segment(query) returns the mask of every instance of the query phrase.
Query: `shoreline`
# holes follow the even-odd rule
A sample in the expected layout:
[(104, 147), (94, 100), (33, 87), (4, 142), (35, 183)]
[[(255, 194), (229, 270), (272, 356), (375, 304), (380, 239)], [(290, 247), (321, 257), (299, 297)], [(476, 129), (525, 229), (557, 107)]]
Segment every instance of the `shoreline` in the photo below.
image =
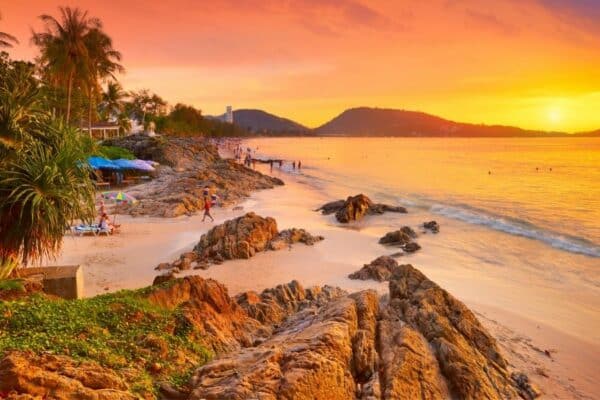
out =
[[(372, 288), (381, 293), (387, 292), (387, 283), (348, 280), (347, 275), (380, 255), (393, 252), (379, 245), (376, 239), (385, 229), (385, 216), (369, 217), (349, 228), (340, 226), (329, 218), (312, 211), (323, 199), (323, 194), (308, 188), (300, 179), (282, 172), (279, 176), (286, 176), (286, 186), (255, 192), (240, 204), (244, 210), (215, 209), (215, 224), (200, 222), (202, 216), (160, 218), (119, 216), (123, 233), (110, 237), (66, 237), (61, 256), (54, 264), (84, 264), (86, 295), (91, 296), (121, 289), (148, 286), (159, 272), (153, 268), (161, 262), (171, 262), (180, 254), (191, 249), (203, 234), (214, 225), (251, 211), (264, 216), (273, 216), (278, 222), (278, 229), (304, 228), (311, 233), (325, 236), (325, 240), (313, 246), (295, 246), (290, 250), (261, 253), (248, 260), (235, 260), (212, 266), (207, 270), (183, 271), (179, 276), (198, 275), (204, 278), (213, 278), (227, 286), (230, 296), (248, 290), (258, 291), (297, 279), (305, 286), (331, 284), (350, 291)], [(473, 276), (470, 271), (435, 264), (437, 235), (423, 235), (418, 239), (424, 250), (416, 254), (400, 258), (399, 263), (411, 263), (431, 279), (473, 309), (487, 329), (497, 338), (510, 362), (527, 372), (549, 395), (542, 398), (566, 398), (589, 399), (600, 389), (593, 378), (600, 373), (600, 346), (597, 334), (589, 336), (585, 330), (575, 335), (540, 318), (530, 318), (540, 310), (533, 306), (517, 308), (518, 297), (512, 302), (494, 295), (503, 290), (528, 290), (524, 284), (512, 289), (484, 273)], [(420, 215), (410, 211), (402, 217), (413, 224)], [(461, 228), (457, 221), (457, 226), (442, 224), (444, 234)], [(542, 350), (552, 350), (550, 358)]]

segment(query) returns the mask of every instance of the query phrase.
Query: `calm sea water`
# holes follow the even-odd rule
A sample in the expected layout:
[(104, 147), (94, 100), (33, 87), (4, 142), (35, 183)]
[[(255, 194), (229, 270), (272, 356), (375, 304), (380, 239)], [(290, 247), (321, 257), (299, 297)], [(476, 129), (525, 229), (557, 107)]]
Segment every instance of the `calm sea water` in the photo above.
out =
[[(509, 234), (530, 238), (566, 252), (577, 253), (592, 257), (600, 257), (600, 138), (503, 139), (368, 138), (278, 138), (249, 140), (246, 144), (255, 150), (258, 157), (278, 157), (289, 161), (302, 160), (302, 175), (306, 182), (330, 195), (339, 197), (362, 192), (379, 201), (399, 202), (405, 205)], [(285, 164), (284, 169), (291, 169), (291, 165)]]

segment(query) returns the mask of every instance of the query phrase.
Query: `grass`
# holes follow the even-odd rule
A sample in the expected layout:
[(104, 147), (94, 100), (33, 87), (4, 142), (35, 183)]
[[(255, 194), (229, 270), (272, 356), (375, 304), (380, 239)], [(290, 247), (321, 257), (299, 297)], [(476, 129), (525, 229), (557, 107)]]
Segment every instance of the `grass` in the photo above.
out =
[[(9, 350), (30, 350), (37, 353), (44, 351), (71, 356), (76, 359), (95, 361), (118, 372), (122, 370), (136, 370), (135, 374), (127, 374), (131, 390), (144, 396), (155, 392), (159, 381), (167, 381), (179, 386), (184, 385), (195, 368), (209, 360), (212, 355), (208, 350), (199, 345), (194, 327), (188, 323), (180, 309), (167, 310), (150, 303), (145, 297), (149, 290), (145, 289), (138, 291), (123, 291), (80, 300), (50, 300), (40, 295), (33, 295), (23, 300), (0, 303), (0, 353)], [(158, 363), (161, 367), (159, 373), (152, 367)]]
[(98, 155), (105, 158), (113, 160), (116, 159), (136, 159), (135, 155), (127, 149), (116, 146), (112, 146), (102, 145), (98, 147)]
[(21, 292), (25, 291), (25, 288), (22, 280), (18, 279), (7, 279), (5, 280), (0, 280), (0, 291), (21, 291)]

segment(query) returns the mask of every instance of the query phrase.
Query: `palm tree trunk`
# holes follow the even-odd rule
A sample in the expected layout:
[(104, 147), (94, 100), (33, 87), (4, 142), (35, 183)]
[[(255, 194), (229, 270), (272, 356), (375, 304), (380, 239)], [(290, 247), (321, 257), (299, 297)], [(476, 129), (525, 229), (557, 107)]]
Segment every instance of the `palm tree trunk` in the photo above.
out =
[(9, 278), (13, 272), (19, 265), (19, 263), (15, 257), (7, 256), (3, 257), (0, 257), (0, 280)]
[(74, 71), (69, 72), (68, 85), (67, 101), (66, 120), (68, 124), (70, 121), (71, 102), (72, 90), (73, 83)]
[(93, 89), (91, 88), (90, 87), (88, 95), (89, 99), (88, 118), (88, 132), (91, 139), (92, 137), (92, 106), (93, 102), (92, 99), (93, 93)]

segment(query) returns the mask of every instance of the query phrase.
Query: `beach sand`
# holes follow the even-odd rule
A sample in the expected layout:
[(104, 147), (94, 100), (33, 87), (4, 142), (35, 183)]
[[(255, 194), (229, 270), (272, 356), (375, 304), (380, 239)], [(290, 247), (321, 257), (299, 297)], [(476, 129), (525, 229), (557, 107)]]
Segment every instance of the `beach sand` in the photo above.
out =
[[(381, 293), (387, 293), (387, 283), (349, 280), (346, 276), (378, 256), (398, 251), (380, 246), (376, 240), (391, 227), (386, 226), (387, 215), (370, 217), (350, 227), (342, 227), (334, 221), (333, 216), (323, 216), (313, 210), (329, 199), (303, 183), (301, 178), (289, 177), (284, 187), (258, 192), (241, 204), (244, 210), (214, 209), (215, 223), (201, 222), (201, 216), (162, 219), (117, 217), (122, 226), (120, 234), (110, 237), (66, 237), (60, 258), (51, 264), (81, 264), (84, 268), (85, 289), (87, 297), (124, 288), (137, 288), (149, 285), (157, 274), (153, 267), (162, 262), (172, 261), (183, 252), (191, 250), (202, 234), (216, 224), (250, 211), (277, 219), (279, 229), (297, 227), (325, 237), (324, 241), (312, 246), (297, 244), (292, 249), (258, 254), (250, 260), (236, 260), (213, 266), (209, 269), (187, 271), (180, 275), (193, 274), (218, 280), (228, 286), (230, 296), (249, 289), (258, 291), (296, 279), (306, 286), (330, 284), (352, 291), (373, 287)], [(411, 263), (440, 285), (469, 306), (498, 340), (511, 364), (526, 373), (545, 392), (545, 398), (593, 399), (600, 393), (600, 335), (598, 299), (590, 299), (594, 292), (578, 288), (575, 283), (563, 280), (555, 282), (552, 274), (522, 267), (508, 271), (504, 269), (464, 266), (455, 262), (451, 266), (445, 263), (445, 255), (465, 239), (459, 235), (468, 233), (474, 240), (489, 241), (484, 228), (444, 219), (440, 235), (422, 234), (418, 240), (423, 249), (418, 253), (400, 258), (399, 263)], [(417, 226), (426, 217), (409, 209), (409, 213), (402, 217), (406, 225)], [(507, 235), (505, 246), (518, 246), (518, 242)], [(498, 253), (492, 257), (503, 257)]]

